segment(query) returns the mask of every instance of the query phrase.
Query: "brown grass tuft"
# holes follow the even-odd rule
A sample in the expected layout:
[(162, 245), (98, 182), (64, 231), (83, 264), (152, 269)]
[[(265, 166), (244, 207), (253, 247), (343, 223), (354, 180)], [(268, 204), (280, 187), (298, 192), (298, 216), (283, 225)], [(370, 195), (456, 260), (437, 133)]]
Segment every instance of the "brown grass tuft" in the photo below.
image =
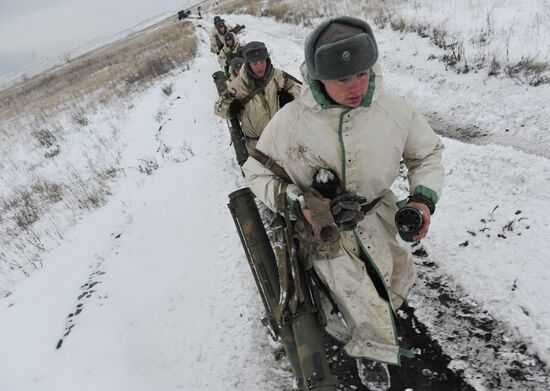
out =
[(161, 22), (154, 28), (148, 28), (147, 33), (136, 34), (104, 48), (74, 59), (63, 66), (25, 81), (0, 92), (0, 117), (7, 118), (38, 109), (46, 111), (66, 105), (73, 101), (84, 101), (83, 97), (91, 97), (91, 100), (105, 104), (115, 97), (124, 97), (138, 89), (144, 87), (154, 79), (184, 65), (195, 56), (197, 48), (197, 40), (194, 34), (195, 29), (192, 23), (175, 21), (171, 18)]

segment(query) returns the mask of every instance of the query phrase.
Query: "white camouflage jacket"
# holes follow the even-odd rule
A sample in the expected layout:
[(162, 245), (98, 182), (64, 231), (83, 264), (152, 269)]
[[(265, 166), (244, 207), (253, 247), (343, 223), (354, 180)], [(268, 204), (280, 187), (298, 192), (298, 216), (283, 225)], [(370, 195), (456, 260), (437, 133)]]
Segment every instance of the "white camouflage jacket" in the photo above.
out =
[[(239, 116), (245, 136), (252, 139), (258, 139), (263, 131), (265, 126), (280, 108), (277, 92), (280, 89), (284, 89), (289, 92), (297, 99), (300, 95), (300, 86), (292, 80), (284, 76), (283, 71), (274, 67), (266, 82), (264, 89), (253, 97), (245, 106)], [(232, 81), (228, 88), (226, 95), (222, 95), (215, 104), (215, 113), (223, 118), (227, 118), (229, 105), (235, 99), (243, 100), (249, 96), (256, 88), (254, 82), (246, 70), (246, 64), (241, 70), (239, 76)]]
[[(220, 44), (224, 46), (225, 46), (225, 37), (224, 39), (225, 34), (220, 34), (215, 27), (211, 29), (210, 35), (211, 45), (210, 49), (212, 53), (217, 54), (219, 54), (220, 50)], [(234, 27), (226, 23), (226, 32), (232, 31)]]
[[(266, 127), (256, 147), (283, 167), (294, 182), (286, 188), (289, 195), (298, 194), (311, 186), (313, 175), (319, 168), (330, 168), (336, 171), (347, 191), (367, 197), (368, 202), (382, 196), (376, 207), (366, 215), (355, 231), (342, 231), (340, 235), (340, 250), (335, 258), (313, 260), (314, 267), (323, 281), (332, 292), (348, 324), (348, 329), (328, 328), (331, 333), (346, 343), (345, 349), (351, 356), (368, 358), (399, 365), (401, 355), (409, 352), (399, 347), (392, 312), (399, 307), (413, 285), (416, 275), (408, 247), (404, 247), (397, 241), (394, 217), (397, 210), (396, 198), (390, 188), (398, 176), (402, 158), (407, 167), (411, 194), (419, 193), (430, 198), (435, 203), (440, 195), (445, 171), (441, 164), (443, 145), (424, 118), (406, 102), (383, 89), (381, 68), (376, 63), (371, 71), (369, 89), (359, 108), (351, 108), (330, 103), (321, 90), (319, 82), (310, 80), (302, 86), (301, 99), (289, 103), (276, 114)], [(242, 168), (251, 189), (263, 203), (275, 211), (276, 190), (280, 189), (281, 180), (254, 159), (250, 157)], [(365, 263), (358, 257), (361, 248), (368, 256), (369, 261), (383, 281), (391, 303), (380, 297), (366, 271)], [(303, 66), (304, 80), (308, 79)]]

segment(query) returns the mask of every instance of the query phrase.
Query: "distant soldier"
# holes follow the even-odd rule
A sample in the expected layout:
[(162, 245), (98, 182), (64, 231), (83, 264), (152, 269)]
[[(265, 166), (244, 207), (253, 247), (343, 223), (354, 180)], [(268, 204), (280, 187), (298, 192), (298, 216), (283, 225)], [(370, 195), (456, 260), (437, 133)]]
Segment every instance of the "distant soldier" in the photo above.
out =
[[(238, 77), (244, 62), (243, 58), (239, 57), (234, 57), (229, 61), (228, 70), (227, 74), (221, 71), (214, 72), (213, 76), (214, 82), (218, 91), (219, 96), (222, 97), (232, 81)], [(221, 102), (222, 98), (219, 98)]]
[(224, 36), (225, 44), (218, 54), (218, 61), (224, 70), (227, 75), (229, 75), (229, 62), (232, 58), (237, 57), (243, 57), (242, 48), (240, 43), (233, 33), (227, 32)]
[(214, 28), (211, 33), (211, 53), (219, 54), (222, 49), (225, 45), (225, 35), (230, 30), (223, 19), (218, 16), (216, 16), (214, 20)]
[(239, 75), (231, 83), (225, 94), (217, 100), (215, 110), (216, 114), (227, 119), (237, 118), (241, 125), (242, 130), (246, 138), (246, 145), (249, 150), (254, 148), (265, 126), (280, 108), (300, 95), (300, 87), (293, 77), (272, 66), (268, 51), (264, 43), (253, 41), (243, 46), (244, 64)]
[[(338, 328), (331, 327), (327, 330), (341, 340), (348, 355), (358, 358), (358, 374), (371, 390), (388, 390), (391, 385), (387, 364), (399, 365), (401, 358), (412, 355), (400, 343), (396, 330), (394, 315), (406, 298), (415, 280), (416, 274), (409, 247), (397, 242), (397, 233), (409, 240), (422, 240), (426, 235), (441, 192), (445, 170), (441, 163), (444, 148), (440, 138), (421, 115), (408, 103), (384, 89), (381, 68), (378, 63), (378, 47), (370, 25), (364, 20), (351, 17), (337, 17), (323, 21), (305, 40), (305, 66), (301, 67), (305, 84), (300, 98), (285, 107), (269, 122), (257, 146), (260, 151), (284, 170), (291, 183), (266, 167), (254, 157), (250, 157), (242, 167), (250, 188), (262, 202), (275, 211), (281, 194), (301, 222), (315, 228), (323, 210), (319, 205), (325, 205), (340, 231), (331, 245), (320, 245), (320, 240), (303, 242), (311, 264), (343, 314), (346, 324)], [(410, 193), (398, 213), (397, 199), (391, 188), (399, 174), (401, 160), (407, 168)], [(404, 217), (402, 212), (415, 217), (414, 228), (398, 221)]]
[(229, 78), (227, 81), (229, 87), (230, 83), (238, 77), (243, 66), (244, 62), (243, 58), (239, 57), (233, 57), (229, 62)]

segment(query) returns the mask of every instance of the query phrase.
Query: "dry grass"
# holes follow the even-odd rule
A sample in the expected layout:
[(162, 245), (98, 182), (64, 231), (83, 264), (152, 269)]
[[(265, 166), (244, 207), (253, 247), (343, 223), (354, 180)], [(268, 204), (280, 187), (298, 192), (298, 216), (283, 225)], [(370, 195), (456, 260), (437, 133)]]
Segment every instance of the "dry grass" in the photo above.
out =
[[(218, 13), (222, 14), (235, 13), (243, 13), (255, 15), (258, 15), (257, 11), (261, 10), (261, 3), (263, 2), (258, 1), (236, 0), (227, 0), (222, 2), (216, 7), (211, 7), (210, 12)], [(247, 12), (243, 12), (246, 8)]]
[(211, 7), (209, 11), (215, 13), (223, 13), (246, 14), (257, 16), (273, 17), (278, 21), (293, 24), (302, 24), (306, 26), (312, 25), (312, 19), (319, 18), (330, 17), (336, 15), (349, 15), (356, 16), (362, 14), (375, 23), (379, 28), (384, 28), (399, 7), (405, 0), (371, 0), (367, 2), (341, 2), (335, 5), (335, 2), (327, 0), (270, 0), (264, 1), (230, 0), (224, 2), (217, 7)]
[(331, 3), (310, 0), (299, 5), (295, 4), (290, 5), (290, 4), (280, 2), (276, 3), (269, 2), (262, 11), (262, 15), (275, 18), (278, 21), (293, 24), (298, 24), (311, 25), (311, 19), (329, 16), (333, 11)]
[(19, 115), (23, 111), (49, 111), (54, 108), (58, 109), (74, 101), (81, 101), (83, 96), (90, 97), (91, 101), (107, 104), (113, 97), (121, 97), (133, 92), (138, 86), (179, 67), (183, 67), (196, 54), (197, 46), (193, 23), (187, 22), (182, 23), (171, 19), (159, 23), (155, 28), (149, 28), (147, 34), (137, 34), (100, 50), (79, 57), (61, 67), (40, 75), (0, 92), (0, 116), (4, 119)]
[(438, 47), (444, 50), (444, 54), (440, 58), (444, 63), (458, 72), (467, 73), (470, 69), (465, 56), (464, 41), (454, 36), (440, 26), (433, 27), (427, 24), (406, 20), (402, 17), (389, 19), (389, 24), (392, 29), (401, 33), (408, 32), (416, 33), (423, 38), (428, 38)]
[(338, 13), (334, 6), (333, 2), (325, 0), (284, 1), (280, 0), (258, 1), (242, 0), (231, 0), (210, 9), (211, 12), (220, 13), (247, 14), (255, 16), (272, 17), (281, 22), (293, 24), (298, 24), (311, 25), (310, 19), (330, 16)]
[(537, 61), (531, 57), (522, 57), (517, 63), (506, 65), (505, 72), (510, 78), (516, 78), (523, 81), (532, 86), (538, 86), (544, 84), (550, 84), (550, 77), (546, 75), (550, 70), (550, 63), (543, 61)]
[[(40, 267), (44, 243), (62, 238), (68, 226), (81, 214), (104, 204), (109, 197), (112, 180), (121, 173), (118, 126), (98, 126), (96, 115), (105, 108), (114, 115), (113, 120), (123, 115), (138, 93), (153, 85), (158, 78), (170, 72), (189, 68), (189, 64), (196, 53), (198, 44), (194, 26), (190, 21), (179, 22), (174, 16), (102, 48), (66, 62), (63, 66), (38, 75), (0, 92), (0, 165), (3, 171), (0, 186), (0, 295), (8, 294), (18, 280)], [(82, 156), (77, 158), (70, 154), (75, 142), (82, 143)], [(172, 93), (172, 84), (166, 82), (161, 90), (168, 96)], [(145, 170), (154, 169), (154, 165), (143, 166)]]

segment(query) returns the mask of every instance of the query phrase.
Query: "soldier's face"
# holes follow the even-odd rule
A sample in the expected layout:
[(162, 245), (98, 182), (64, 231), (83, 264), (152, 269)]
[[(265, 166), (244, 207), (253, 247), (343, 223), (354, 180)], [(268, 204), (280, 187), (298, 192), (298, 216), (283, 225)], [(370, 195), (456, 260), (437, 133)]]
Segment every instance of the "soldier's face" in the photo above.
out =
[(266, 71), (267, 61), (265, 60), (260, 60), (262, 61), (253, 62), (249, 63), (250, 67), (255, 74), (260, 78), (264, 76)]
[(369, 84), (369, 78), (370, 74), (368, 70), (344, 79), (334, 80), (322, 80), (323, 83), (328, 94), (332, 100), (339, 104), (350, 107), (358, 107), (367, 92)]

